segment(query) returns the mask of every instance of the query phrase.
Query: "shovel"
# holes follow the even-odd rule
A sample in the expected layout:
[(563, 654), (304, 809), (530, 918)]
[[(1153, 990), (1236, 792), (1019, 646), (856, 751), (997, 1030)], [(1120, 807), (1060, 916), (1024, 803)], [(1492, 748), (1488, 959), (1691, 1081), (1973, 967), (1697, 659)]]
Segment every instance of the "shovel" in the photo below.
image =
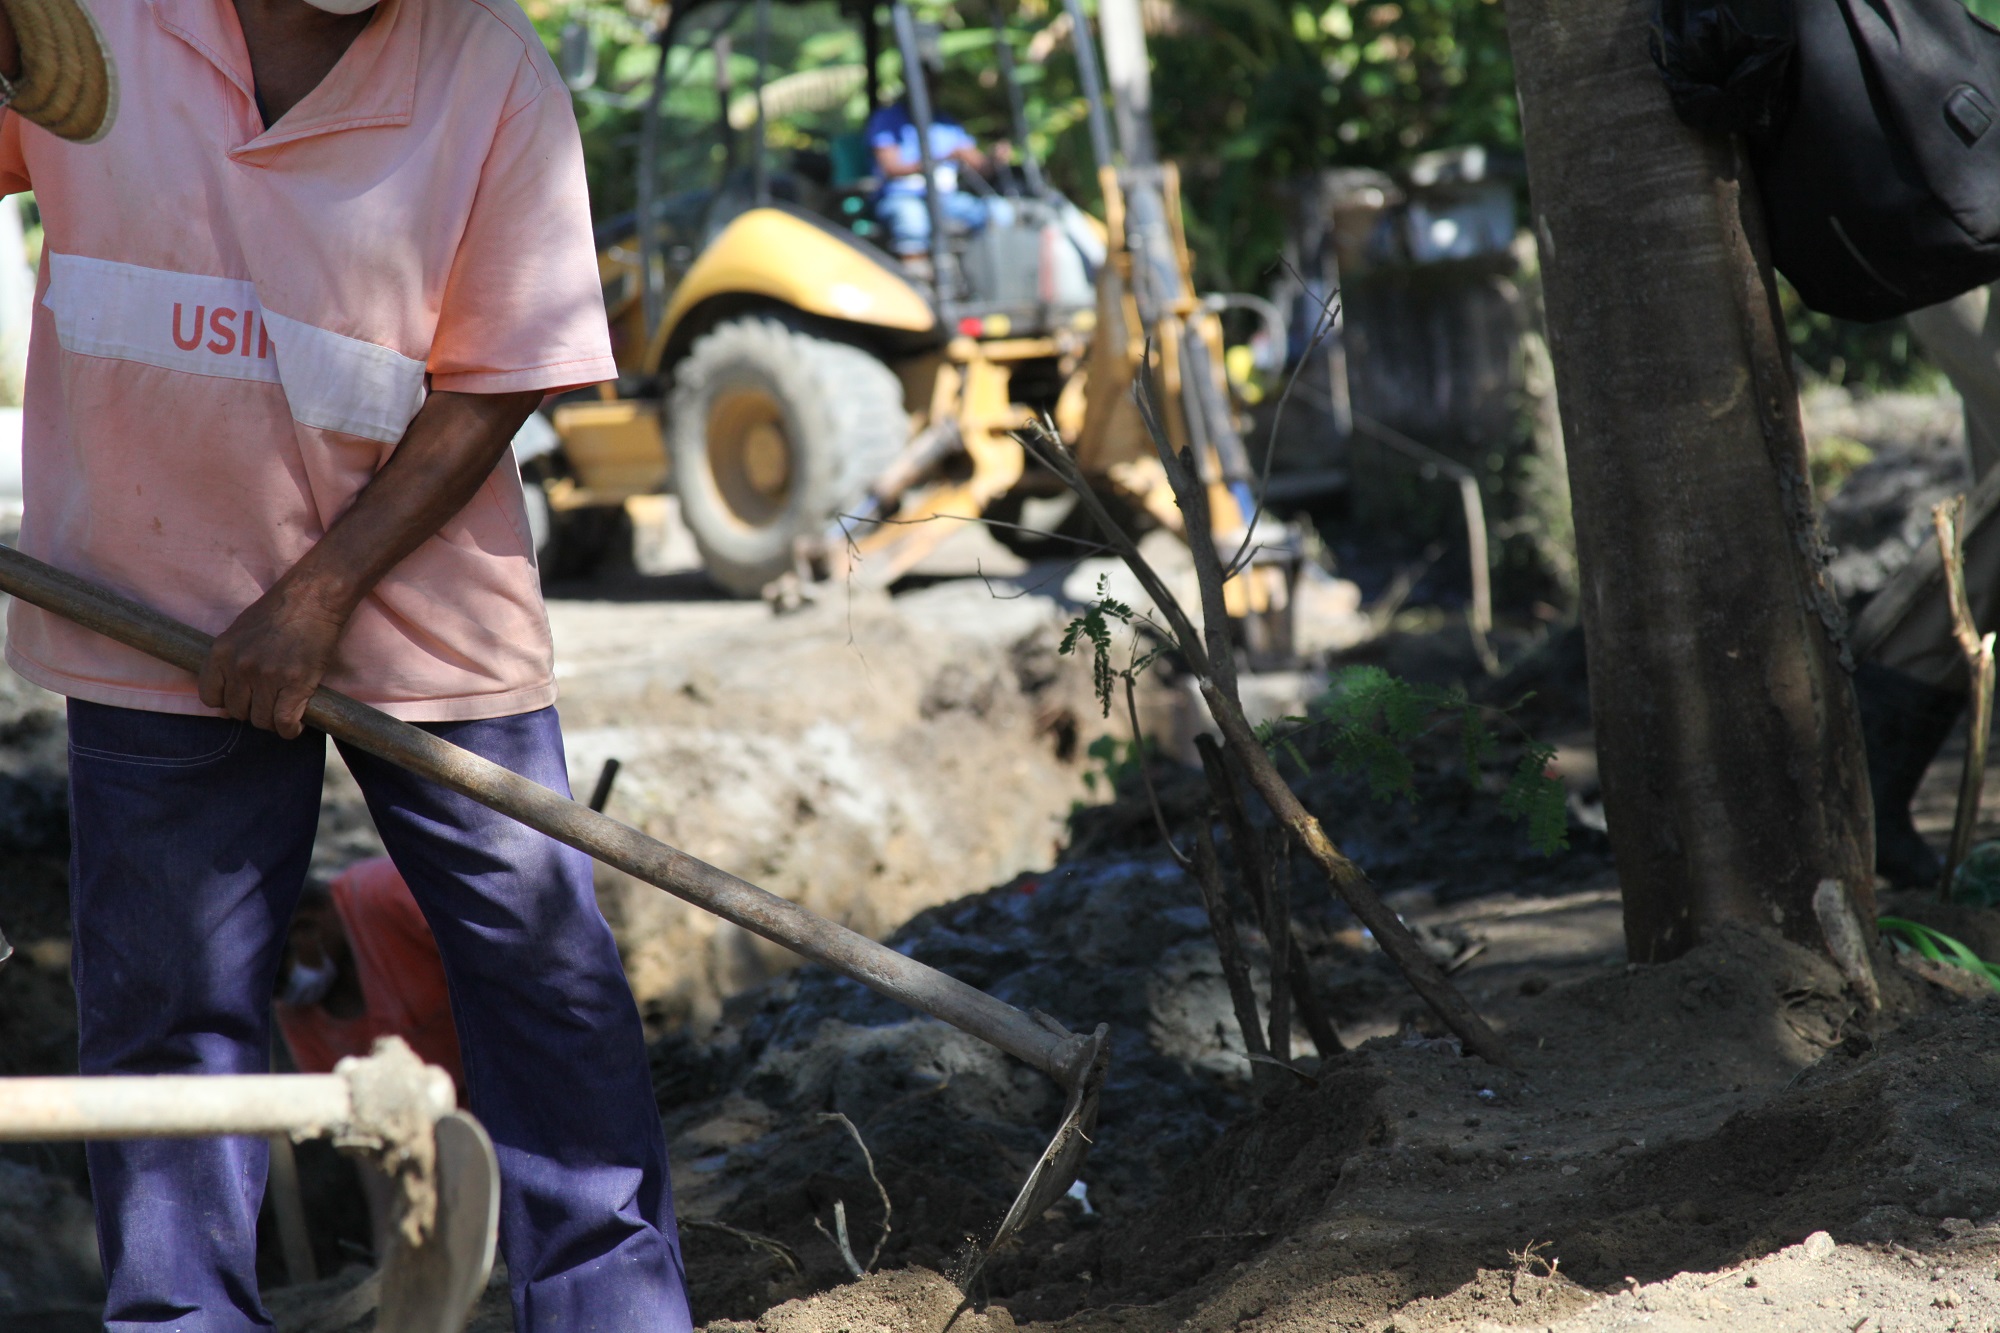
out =
[(137, 1075), (0, 1078), (0, 1142), (181, 1138), (232, 1135), (291, 1138), (330, 1135), (345, 1149), (377, 1162), (398, 1182), (400, 1209), (378, 1272), (315, 1315), (293, 1333), (331, 1333), (380, 1308), (375, 1327), (382, 1333), (459, 1333), (493, 1268), (500, 1180), (492, 1143), (476, 1119), (456, 1109), (450, 1077), (422, 1063), (399, 1038), (383, 1038), (369, 1057), (343, 1059), (331, 1075)]
[[(1062, 1120), (987, 1247), (989, 1253), (1069, 1191), (1087, 1154), (1109, 1062), (1108, 1028), (1101, 1023), (1089, 1036), (1070, 1032), (1048, 1014), (1023, 1012), (943, 973), (648, 836), (405, 722), (322, 686), (307, 707), (304, 720), (327, 734), (448, 788), (896, 1000), (973, 1035), (1052, 1077), (1067, 1093)], [(0, 545), (0, 590), (181, 669), (198, 674), (213, 644), (211, 636), (8, 547)]]

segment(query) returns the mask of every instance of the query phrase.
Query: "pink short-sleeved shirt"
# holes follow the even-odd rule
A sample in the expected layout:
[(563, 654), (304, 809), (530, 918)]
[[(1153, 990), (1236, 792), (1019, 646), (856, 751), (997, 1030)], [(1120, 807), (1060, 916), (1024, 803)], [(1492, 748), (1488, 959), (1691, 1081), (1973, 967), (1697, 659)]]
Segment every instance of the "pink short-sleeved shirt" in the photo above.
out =
[[(74, 146), (12, 116), (0, 117), (0, 190), (35, 189), (45, 228), (25, 404), (23, 549), (213, 633), (222, 630), (313, 545), (386, 461), (431, 388), (467, 392), (553, 391), (615, 376), (594, 257), (581, 152), (567, 89), (513, 0), (387, 0), (323, 84), (267, 131), (256, 107), (247, 49), (230, 0), (89, 0), (121, 75), (120, 118), (102, 143)], [(507, 458), (460, 514), (392, 571), (350, 620), (326, 684), (412, 721), (508, 716), (553, 702), (552, 651), (517, 472)], [(7, 659), (24, 677), (69, 696), (123, 707), (206, 715), (192, 677), (18, 602), (10, 609)]]

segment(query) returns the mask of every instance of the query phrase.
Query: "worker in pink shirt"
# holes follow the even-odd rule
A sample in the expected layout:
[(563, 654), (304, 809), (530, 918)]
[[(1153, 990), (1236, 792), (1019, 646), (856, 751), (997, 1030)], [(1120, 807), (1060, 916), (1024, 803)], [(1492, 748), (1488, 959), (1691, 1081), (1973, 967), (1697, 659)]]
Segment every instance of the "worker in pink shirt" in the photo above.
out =
[[(271, 1001), (314, 840), (326, 738), (300, 726), (310, 692), (324, 682), (566, 794), (549, 635), (510, 438), (545, 394), (613, 376), (569, 92), (511, 0), (0, 0), (0, 193), (34, 189), (45, 228), (24, 413), (24, 550), (217, 635), (200, 675), (187, 675), (19, 602), (9, 609), (7, 659), (19, 674), (69, 697), (74, 957), (84, 1073), (253, 1073), (267, 1068)], [(581, 854), (368, 755), (343, 751), (436, 942), (462, 1056), (464, 1097), (493, 1137), (502, 1172), (501, 1244), (520, 1330), (682, 1330), (690, 1327), (662, 1135), (636, 1010)], [(236, 1332), (270, 1327), (255, 1281), (255, 1228), (267, 1167), (262, 1139), (99, 1142), (88, 1149), (111, 1331)]]

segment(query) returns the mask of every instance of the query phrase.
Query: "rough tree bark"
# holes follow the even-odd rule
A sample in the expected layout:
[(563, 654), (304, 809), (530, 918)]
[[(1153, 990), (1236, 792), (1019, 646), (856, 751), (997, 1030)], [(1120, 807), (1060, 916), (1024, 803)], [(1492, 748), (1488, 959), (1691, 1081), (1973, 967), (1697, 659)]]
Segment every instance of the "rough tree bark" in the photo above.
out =
[(1821, 879), (1839, 879), (1872, 920), (1872, 829), (1859, 727), (1847, 674), (1840, 610), (1824, 580), (1797, 402), (1754, 197), (1738, 145), (1687, 130), (1674, 116), (1646, 50), (1647, 0), (1507, 0), (1550, 334), (1573, 495), (1593, 714), (1610, 836), (1622, 885), (1629, 956), (1647, 962), (1676, 956), (1721, 921), (1775, 923), (1799, 939), (1819, 942), (1811, 898)]

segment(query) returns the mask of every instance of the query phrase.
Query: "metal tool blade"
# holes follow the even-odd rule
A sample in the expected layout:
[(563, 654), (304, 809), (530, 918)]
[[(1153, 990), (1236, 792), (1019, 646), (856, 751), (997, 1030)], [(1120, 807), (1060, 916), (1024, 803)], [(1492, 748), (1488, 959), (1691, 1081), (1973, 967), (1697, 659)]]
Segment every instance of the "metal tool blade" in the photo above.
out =
[(1109, 1026), (1099, 1024), (1075, 1067), (1077, 1074), (1069, 1090), (1061, 1122), (978, 1260), (959, 1285), (967, 1293), (991, 1256), (1028, 1223), (1065, 1196), (1078, 1177), (1091, 1147), (1109, 1063)]
[(457, 1110), (436, 1123), (437, 1217), (425, 1243), (413, 1247), (397, 1235), (383, 1264), (377, 1333), (460, 1333), (491, 1274), (496, 1246), (499, 1199), (499, 1170), (490, 1138), (475, 1119)]

